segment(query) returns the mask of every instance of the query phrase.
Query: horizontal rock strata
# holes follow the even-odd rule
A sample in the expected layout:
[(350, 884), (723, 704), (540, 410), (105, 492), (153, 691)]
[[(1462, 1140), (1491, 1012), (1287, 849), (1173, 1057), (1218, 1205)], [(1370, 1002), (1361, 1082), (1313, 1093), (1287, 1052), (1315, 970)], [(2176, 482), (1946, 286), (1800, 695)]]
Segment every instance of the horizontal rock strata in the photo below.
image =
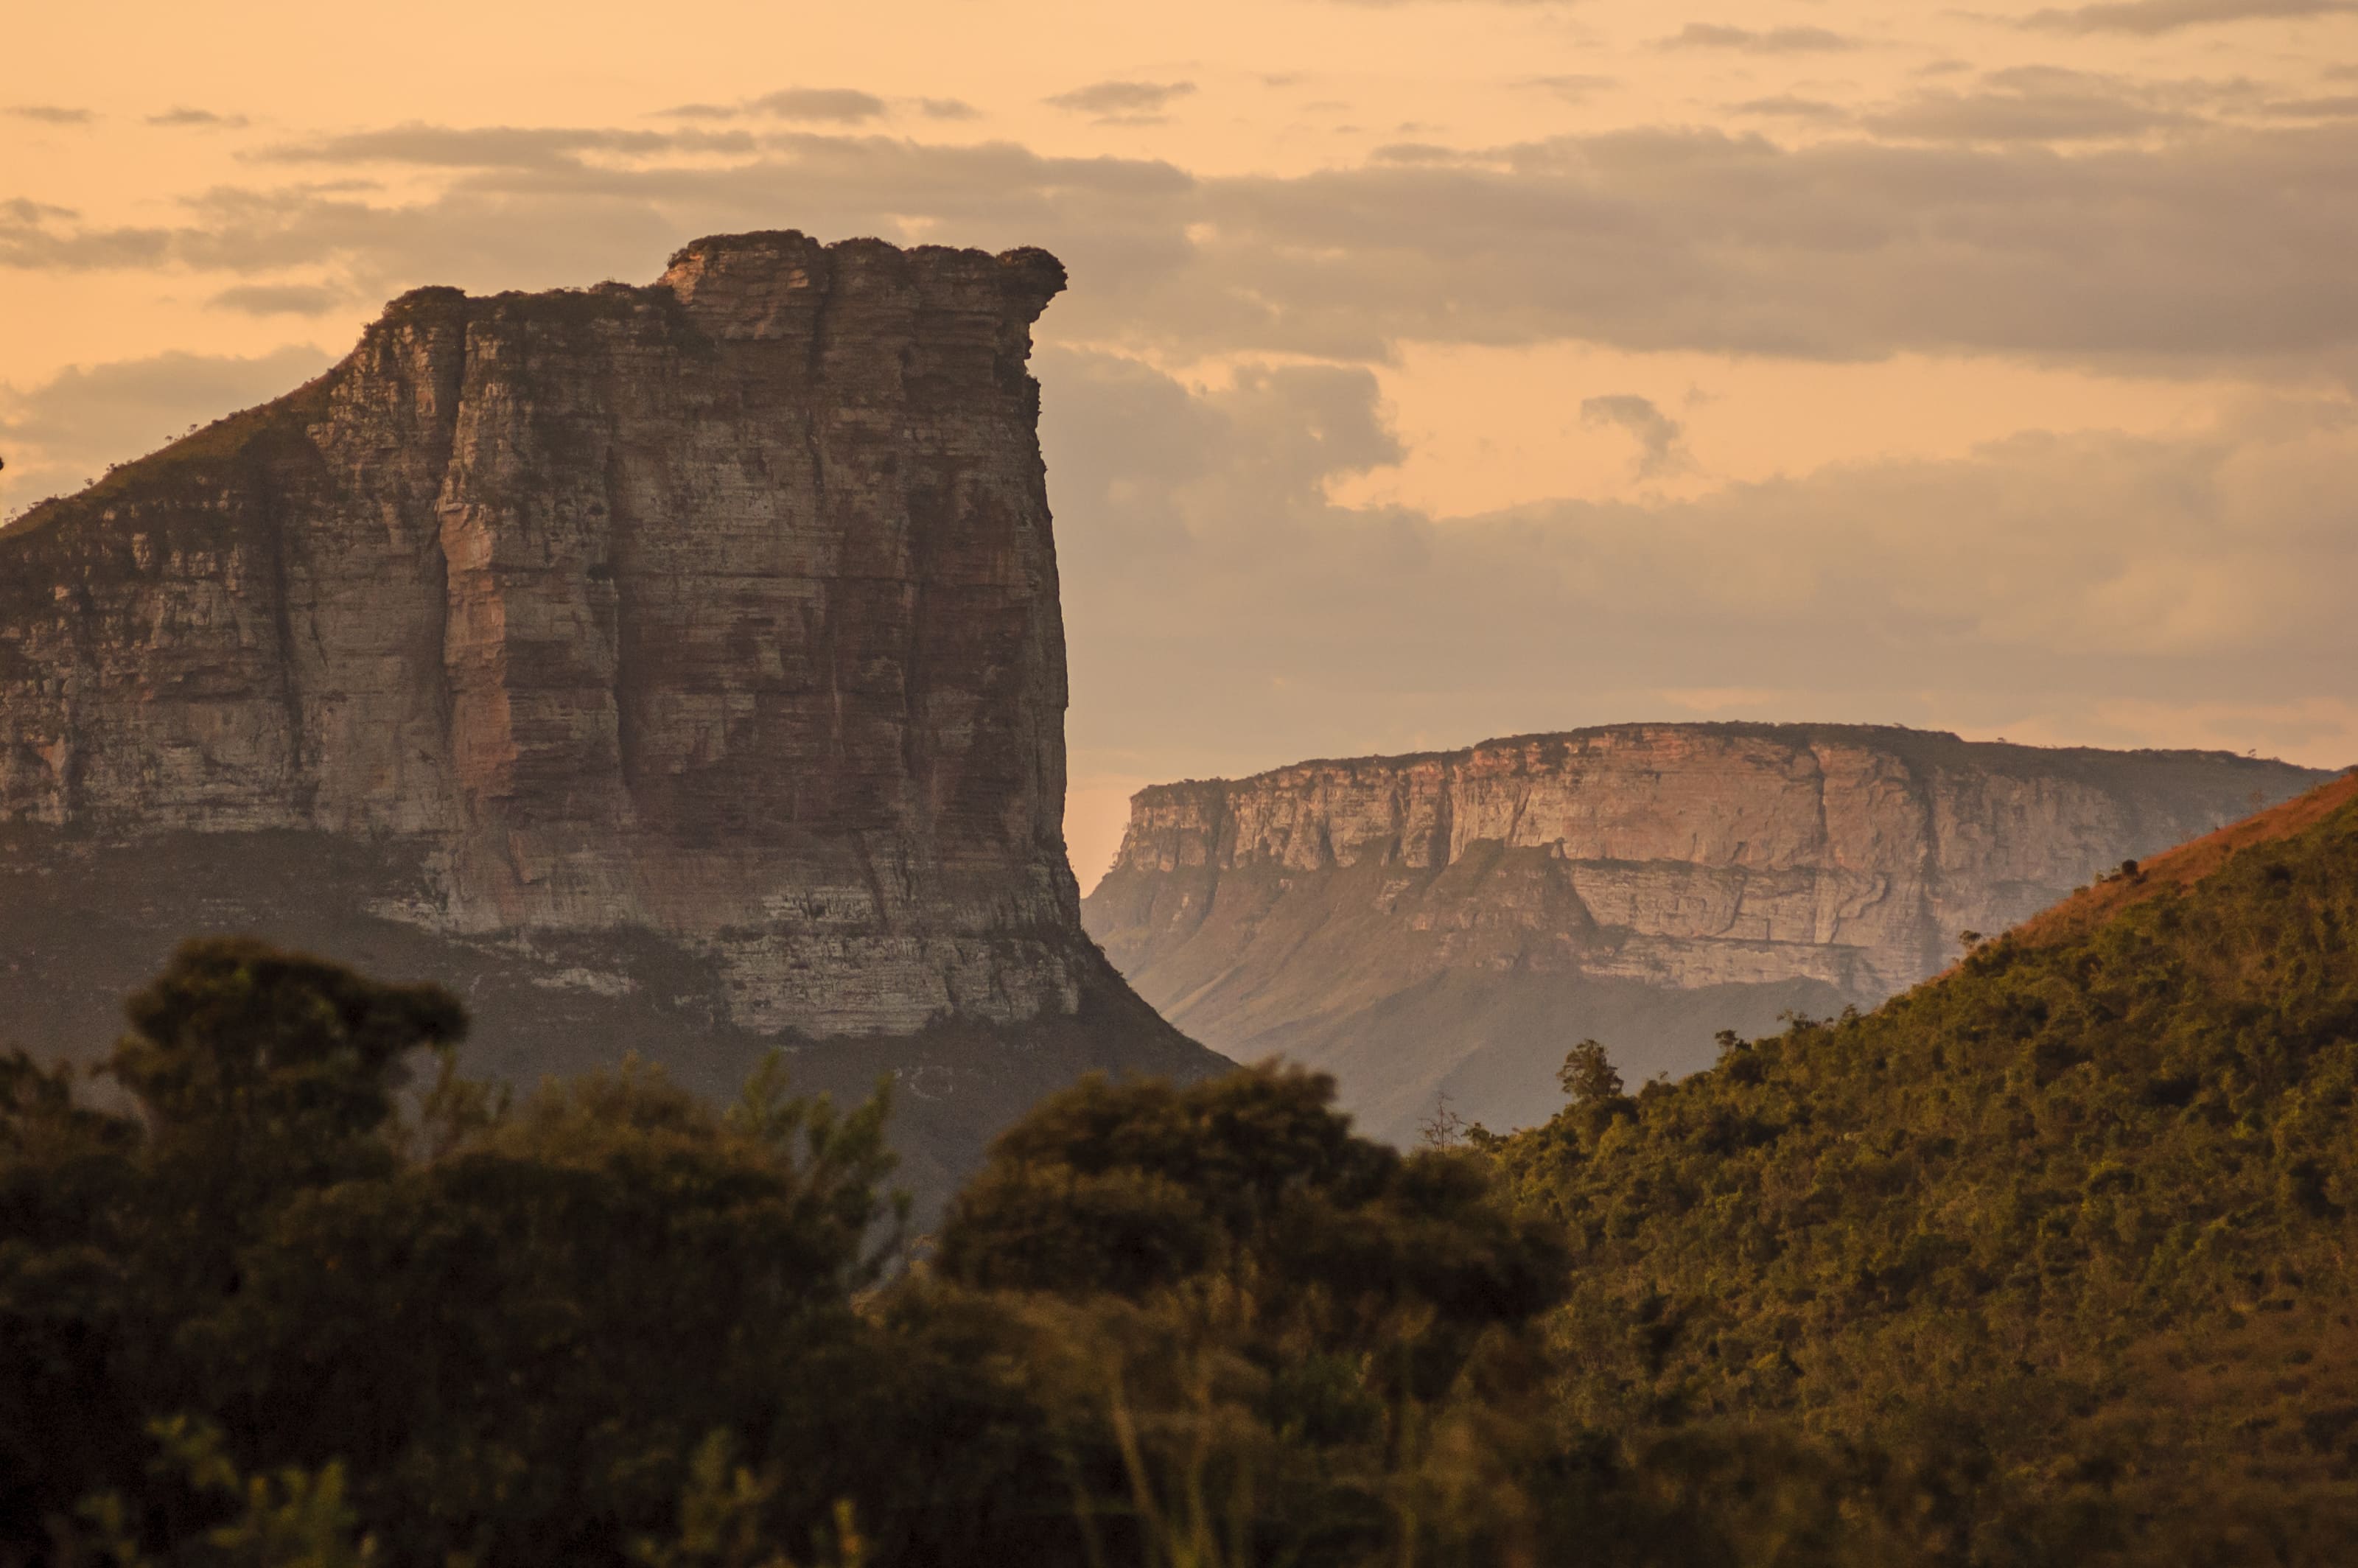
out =
[[(698, 242), (654, 285), (479, 298), (432, 287), (396, 299), (342, 364), (284, 399), (215, 426), (23, 518), (0, 537), (0, 812), (24, 876), (66, 843), (112, 849), (172, 835), (218, 850), (231, 883), (242, 837), (315, 835), (342, 869), (328, 902), (460, 943), (544, 949), (620, 933), (671, 944), (706, 976), (713, 1022), (754, 1036), (903, 1035), (941, 1023), (1011, 1028), (1082, 1015), (1094, 993), (1122, 989), (1082, 934), (1061, 835), (1065, 681), (1056, 569), (1028, 361), (1031, 325), (1065, 280), (1052, 256), (815, 241), (780, 232)], [(620, 994), (640, 978), (570, 960), (553, 971)]]
[(1605, 1031), (1628, 1071), (1683, 1070), (1707, 1060), (1715, 1028), (1765, 1029), (1781, 1010), (1867, 1006), (1932, 974), (1955, 956), (1961, 930), (2002, 931), (2122, 860), (2155, 852), (2300, 791), (2323, 774), (2222, 753), (2113, 752), (1970, 743), (1950, 735), (1848, 726), (1632, 725), (1494, 741), (1456, 752), (1302, 763), (1243, 780), (1174, 784), (1141, 792), (1117, 863), (1084, 905), (1087, 924), (1136, 988), (1184, 1030), (1238, 1058), (1281, 1050), (1338, 1068), (1347, 1096), (1388, 1135), (1403, 1136), (1445, 1091), (1497, 1123), (1523, 1124), (1552, 1109), (1549, 1070), (1579, 1034)]

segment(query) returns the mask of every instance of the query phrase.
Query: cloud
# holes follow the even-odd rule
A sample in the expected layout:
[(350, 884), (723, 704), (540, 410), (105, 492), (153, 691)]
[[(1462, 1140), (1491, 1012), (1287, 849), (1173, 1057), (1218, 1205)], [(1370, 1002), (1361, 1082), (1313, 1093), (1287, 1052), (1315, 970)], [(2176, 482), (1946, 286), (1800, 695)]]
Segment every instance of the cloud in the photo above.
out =
[(595, 127), (452, 127), (414, 123), (389, 128), (273, 146), (252, 156), (261, 161), (288, 163), (390, 163), (451, 168), (533, 168), (576, 163), (584, 152), (642, 156), (684, 149), (751, 151), (756, 144), (744, 133), (661, 132)]
[(858, 123), (883, 116), (887, 110), (884, 101), (875, 95), (857, 90), (797, 88), (776, 92), (751, 100), (751, 109), (779, 118), (801, 121)]
[(253, 359), (177, 353), (66, 370), (37, 385), (21, 388), (0, 383), (0, 454), (8, 463), (0, 473), (0, 511), (13, 512), (43, 496), (78, 489), (111, 463), (129, 460), (168, 443), (193, 425), (274, 398), (308, 380), (330, 364), (330, 356), (309, 346), (295, 346)]
[(1886, 137), (1931, 141), (2053, 143), (2117, 139), (2197, 124), (2201, 118), (2191, 108), (2206, 95), (2201, 84), (2141, 82), (2116, 76), (2050, 67), (2020, 67), (1991, 72), (1974, 92), (1923, 92), (1889, 109), (1864, 117), (1866, 127)]
[[(885, 100), (874, 94), (853, 89), (796, 88), (783, 90), (730, 103), (688, 103), (656, 111), (656, 117), (689, 121), (725, 121), (758, 116), (797, 122), (856, 124), (884, 117), (892, 111)], [(957, 99), (923, 98), (912, 101), (928, 118), (960, 119), (974, 117), (979, 112)]]
[(2358, 93), (2271, 102), (2258, 106), (2256, 112), (2272, 117), (2314, 119), (2331, 119), (2358, 117)]
[(28, 270), (71, 272), (170, 264), (176, 238), (174, 230), (158, 227), (68, 228), (79, 216), (71, 210), (15, 198), (0, 204), (0, 266)]
[(1850, 112), (1831, 103), (1788, 94), (1781, 94), (1738, 103), (1731, 106), (1733, 113), (1760, 116), (1817, 122), (1846, 121), (1851, 118)]
[(2020, 24), (2031, 29), (2074, 34), (2122, 34), (2154, 37), (2190, 27), (2255, 20), (2298, 19), (2348, 15), (2355, 9), (2349, 0), (2121, 0), (2112, 3), (2039, 10)]
[(1823, 27), (1810, 26), (1788, 26), (1758, 30), (1732, 26), (1690, 23), (1675, 35), (1658, 40), (1657, 48), (1673, 49), (1724, 49), (1753, 54), (1779, 54), (1846, 51), (1859, 47), (1855, 40)]
[(1694, 462), (1683, 445), (1683, 425), (1663, 414), (1651, 400), (1636, 395), (1608, 395), (1585, 398), (1579, 408), (1584, 425), (1618, 427), (1636, 439), (1639, 449), (1635, 473), (1642, 481), (1693, 471)]
[(215, 307), (257, 316), (279, 314), (319, 315), (353, 302), (348, 289), (322, 285), (236, 285), (214, 294), (208, 302)]
[(1130, 81), (1104, 81), (1051, 96), (1044, 101), (1051, 105), (1069, 112), (1090, 114), (1102, 122), (1123, 124), (1149, 123), (1177, 99), (1195, 92), (1193, 81), (1155, 82)]
[[(449, 169), (446, 189), (426, 199), (396, 200), (334, 180), (278, 187), (221, 187), (187, 200), (167, 226), (118, 227), (84, 222), (57, 210), (0, 201), (0, 266), (62, 273), (129, 267), (231, 276), (208, 284), (274, 284), (291, 271), (371, 300), (430, 282), (479, 291), (574, 286), (600, 277), (650, 280), (678, 244), (696, 235), (793, 223), (829, 239), (860, 234), (957, 240), (997, 249), (1045, 243), (1075, 267), (1107, 282), (1162, 271), (1184, 260), (1191, 176), (1153, 159), (1048, 158), (1005, 142), (933, 147), (899, 138), (788, 132), (763, 138), (746, 162), (693, 164), (590, 162), (565, 149), (611, 145), (609, 137), (408, 127), (399, 138), (366, 138), (352, 150)], [(325, 149), (294, 148), (298, 163)]]
[(1793, 147), (1725, 133), (1637, 131), (1559, 138), (1500, 150), (1483, 163), (1380, 167), (1206, 183), (1197, 204), (1206, 223), (1184, 272), (1155, 278), (1157, 298), (1136, 307), (1137, 319), (1244, 346), (1375, 358), (1403, 338), (1509, 344), (1567, 337), (1638, 351), (1676, 348), (1841, 359), (1901, 351), (2001, 352), (2084, 363), (2158, 367), (2273, 360), (2314, 370), (2325, 352), (2358, 350), (2358, 281), (2342, 258), (2358, 247), (2358, 189), (2347, 178), (2358, 128), (2336, 124), (2263, 132), (2215, 132), (2181, 147), (2120, 147), (2061, 157), (2044, 146), (1892, 146), (1845, 140)]
[(961, 99), (925, 97), (916, 101), (921, 113), (930, 119), (951, 121), (965, 121), (981, 117), (981, 111)]
[(250, 123), (242, 115), (226, 116), (205, 109), (184, 106), (177, 106), (164, 113), (146, 116), (146, 124), (157, 127), (242, 128)]
[(1743, 716), (1892, 721), (2116, 744), (2207, 742), (2358, 762), (2358, 622), (2346, 614), (2343, 588), (2358, 570), (2358, 413), (2346, 400), (2288, 401), (2182, 438), (2028, 433), (1953, 460), (1866, 461), (1654, 503), (1539, 503), (1500, 514), (1444, 520), (1399, 507), (1345, 508), (1327, 499), (1332, 481), (1388, 463), (1396, 449), (1372, 379), (1328, 368), (1249, 369), (1231, 384), (1194, 390), (1123, 356), (1054, 351), (1042, 356), (1043, 427), (1072, 652), (1075, 768), (1173, 777), (1184, 770), (1237, 773), (1308, 756), (1463, 744), (1487, 735), (1678, 715), (1704, 691)]
[[(1045, 157), (1007, 141), (935, 146), (903, 137), (785, 132), (726, 143), (751, 150), (679, 161), (704, 143), (665, 133), (406, 126), (278, 152), (330, 174), (335, 153), (445, 169), (439, 193), (397, 201), (368, 190), (230, 186), (203, 193), (160, 223), (117, 227), (0, 203), (0, 266), (62, 272), (135, 266), (233, 274), (208, 284), (273, 283), (291, 273), (373, 298), (432, 281), (486, 290), (653, 276), (670, 250), (693, 234), (792, 223), (829, 238), (863, 234), (1055, 250), (1076, 279), (1044, 329), (1054, 335), (1180, 359), (1251, 351), (1380, 362), (1407, 341), (1504, 345), (1574, 339), (1631, 351), (1687, 350), (1848, 361), (1901, 352), (1988, 353), (2141, 373), (2358, 377), (2358, 121), (2202, 125), (2156, 142), (2095, 142), (2083, 152), (1927, 115), (1912, 142), (1842, 137), (1793, 145), (1714, 131), (1620, 130), (1476, 149), (1432, 149), (1303, 174), (1199, 178), (1159, 159)], [(2062, 89), (1999, 72), (1983, 89), (2039, 104), (2048, 135), (2094, 128), (2054, 117)], [(2195, 87), (2131, 114), (2193, 114)]]
[(92, 124), (97, 117), (93, 111), (84, 108), (43, 104), (14, 105), (0, 112), (20, 119), (57, 125), (82, 125)]
[(1450, 165), (1481, 161), (1479, 155), (1437, 144), (1419, 142), (1400, 142), (1381, 145), (1372, 149), (1368, 156), (1371, 161), (1380, 164), (1409, 165)]
[(1538, 76), (1521, 79), (1514, 83), (1516, 87), (1543, 91), (1567, 103), (1585, 103), (1597, 93), (1617, 85), (1617, 78), (1604, 75), (1575, 73)]

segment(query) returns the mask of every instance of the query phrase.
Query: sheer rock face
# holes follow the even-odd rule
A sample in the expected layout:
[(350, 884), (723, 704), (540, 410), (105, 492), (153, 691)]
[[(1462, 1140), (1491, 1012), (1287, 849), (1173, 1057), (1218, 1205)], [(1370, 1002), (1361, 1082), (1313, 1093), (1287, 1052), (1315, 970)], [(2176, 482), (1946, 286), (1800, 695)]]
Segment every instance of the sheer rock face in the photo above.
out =
[[(480, 298), (434, 287), (396, 299), (342, 364), (282, 400), (211, 427), (27, 516), (0, 537), (0, 872), (18, 944), (0, 1000), (30, 970), (96, 989), (136, 976), (82, 977), (71, 952), (123, 915), (160, 935), (235, 924), (361, 931), (463, 983), (477, 955), (500, 952), (522, 991), (644, 997), (688, 1033), (816, 1039), (1120, 1015), (1130, 1058), (1076, 1037), (1070, 1064), (1194, 1072), (1215, 1061), (1151, 1018), (1082, 934), (1063, 840), (1065, 656), (1029, 328), (1065, 280), (1052, 256), (816, 242), (784, 232), (698, 242), (654, 286)], [(665, 1025), (641, 1018), (611, 1044), (663, 1052)], [(142, 883), (139, 846), (188, 885)], [(75, 891), (102, 881), (115, 891), (102, 909)], [(418, 949), (394, 928), (435, 933), (445, 946)]]
[(2042, 750), (1895, 729), (1831, 726), (1636, 725), (1495, 741), (1454, 753), (1303, 763), (1244, 780), (1158, 785), (1138, 794), (1121, 853), (1084, 909), (1090, 928), (1137, 989), (1184, 1030), (1240, 1059), (1281, 1050), (1330, 1065), (1376, 1130), (1399, 1136), (1445, 1091), (1498, 1124), (1532, 1121), (1552, 1108), (1549, 1071), (1581, 1033), (1604, 1031), (1626, 1071), (1682, 1070), (1707, 1062), (1713, 1028), (1765, 1029), (1781, 1007), (1868, 1006), (1930, 976), (1955, 956), (1960, 930), (2002, 931), (2125, 859), (2150, 854), (2305, 789), (2324, 774), (2224, 754)]

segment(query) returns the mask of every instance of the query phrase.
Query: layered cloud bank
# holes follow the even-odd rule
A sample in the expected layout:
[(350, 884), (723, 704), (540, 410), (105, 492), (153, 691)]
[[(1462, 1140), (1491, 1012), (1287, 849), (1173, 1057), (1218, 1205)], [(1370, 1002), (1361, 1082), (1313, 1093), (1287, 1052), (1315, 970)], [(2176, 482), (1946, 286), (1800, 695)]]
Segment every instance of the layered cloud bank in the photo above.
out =
[[(1405, 341), (1518, 345), (1570, 339), (1628, 349), (1861, 361), (1908, 351), (2004, 355), (2164, 373), (2358, 377), (2358, 199), (2346, 175), (2358, 158), (2358, 111), (2320, 124), (2258, 123), (2151, 107), (2153, 93), (2098, 79), (2057, 83), (2033, 72), (2028, 84), (1919, 97), (1866, 123), (1870, 133), (1790, 146), (1731, 128), (1641, 127), (1492, 146), (1385, 146), (1366, 162), (1296, 175), (1201, 177), (1164, 159), (1051, 157), (1011, 143), (941, 144), (880, 135), (409, 125), (257, 146), (254, 174), (354, 168), (440, 182), (429, 196), (388, 201), (377, 183), (298, 179), (214, 189), (181, 202), (167, 222), (111, 225), (32, 200), (0, 201), (0, 265), (21, 274), (145, 270), (314, 292), (285, 297), (287, 315), (438, 276), (477, 287), (533, 282), (581, 258), (618, 271), (676, 232), (798, 211), (830, 231), (957, 234), (990, 245), (1029, 237), (1071, 257), (1078, 287), (1065, 340), (1117, 343), (1165, 359), (1252, 351), (1380, 362)], [(2156, 143), (2121, 139), (2166, 126), (2180, 134)]]

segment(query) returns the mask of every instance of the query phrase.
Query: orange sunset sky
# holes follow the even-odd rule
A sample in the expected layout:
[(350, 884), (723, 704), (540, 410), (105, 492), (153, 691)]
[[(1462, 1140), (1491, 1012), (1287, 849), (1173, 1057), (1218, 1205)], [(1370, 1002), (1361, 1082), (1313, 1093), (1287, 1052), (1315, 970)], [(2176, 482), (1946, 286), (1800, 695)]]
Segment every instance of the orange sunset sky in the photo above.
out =
[(1041, 323), (1037, 359), (1073, 665), (1069, 839), (1085, 887), (1110, 857), (1131, 788), (1318, 756), (1461, 745), (1490, 735), (1642, 718), (1887, 720), (2036, 742), (2229, 747), (2331, 766), (2358, 759), (2358, 12), (2343, 0), (2151, 0), (1945, 9), (1827, 0), (1667, 5), (1613, 0), (1204, 0), (1180, 7), (1058, 4), (197, 5), (102, 1), (11, 13), (0, 126), (0, 514), (14, 513), (208, 418), (285, 391), (344, 352), (386, 297), (427, 281), (488, 290), (651, 279), (696, 234), (762, 227), (1057, 252), (1074, 280)]

